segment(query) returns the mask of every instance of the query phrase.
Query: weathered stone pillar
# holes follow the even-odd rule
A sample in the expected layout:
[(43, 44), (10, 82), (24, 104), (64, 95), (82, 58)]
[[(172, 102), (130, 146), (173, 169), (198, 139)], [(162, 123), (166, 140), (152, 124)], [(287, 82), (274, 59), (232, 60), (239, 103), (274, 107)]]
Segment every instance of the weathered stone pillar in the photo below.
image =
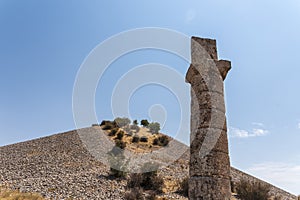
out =
[(192, 62), (186, 76), (186, 81), (191, 84), (191, 116), (190, 161), (189, 200), (229, 200), (231, 196), (230, 181), (230, 165), (228, 147), (227, 130), (225, 112), (223, 81), (231, 67), (230, 61), (218, 60), (216, 45), (215, 40), (192, 37), (191, 45), (192, 55)]

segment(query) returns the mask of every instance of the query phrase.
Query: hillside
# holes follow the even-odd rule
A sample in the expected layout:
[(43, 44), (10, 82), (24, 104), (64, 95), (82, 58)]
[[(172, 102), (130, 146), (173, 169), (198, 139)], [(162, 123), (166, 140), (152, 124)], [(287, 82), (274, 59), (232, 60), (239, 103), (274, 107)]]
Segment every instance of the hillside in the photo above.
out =
[[(18, 190), (21, 192), (31, 192), (40, 194), (48, 199), (113, 199), (115, 200), (122, 199), (126, 189), (127, 180), (122, 178), (115, 178), (111, 176), (109, 167), (96, 160), (85, 148), (76, 130), (67, 132), (29, 141), (6, 146), (0, 147), (0, 186), (8, 188), (12, 190)], [(178, 185), (184, 178), (188, 176), (188, 165), (189, 155), (188, 150), (184, 155), (170, 166), (165, 167), (159, 171), (158, 175), (164, 179), (164, 184), (163, 193), (158, 196), (167, 199), (188, 199), (178, 193)], [(149, 138), (149, 141), (144, 144), (133, 144), (124, 135), (124, 139), (128, 143), (126, 148), (139, 152), (149, 151), (149, 145), (153, 142), (153, 138)], [(277, 188), (273, 187), (272, 191), (284, 197), (283, 199), (296, 199), (296, 197), (285, 192)], [(236, 181), (241, 177), (254, 178), (235, 169), (232, 169), (233, 180)], [(88, 128), (81, 129), (81, 133), (91, 134), (101, 127), (96, 126)], [(182, 148), (188, 149), (188, 147), (181, 143), (176, 143), (182, 145)], [(147, 131), (142, 129), (141, 133), (145, 135)], [(150, 148), (161, 148), (159, 145)], [(111, 136), (109, 136), (111, 140), (115, 139)], [(109, 130), (105, 133), (109, 134)]]

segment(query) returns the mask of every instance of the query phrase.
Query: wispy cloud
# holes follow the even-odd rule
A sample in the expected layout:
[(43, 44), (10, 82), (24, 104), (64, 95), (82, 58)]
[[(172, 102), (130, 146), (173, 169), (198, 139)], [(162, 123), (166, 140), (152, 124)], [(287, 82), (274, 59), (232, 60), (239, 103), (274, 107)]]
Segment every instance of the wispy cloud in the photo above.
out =
[(196, 18), (196, 11), (193, 9), (189, 9), (186, 13), (185, 19), (186, 23), (189, 23)]
[(252, 122), (252, 125), (262, 127), (264, 127), (264, 124), (259, 122)]
[(267, 135), (269, 132), (268, 130), (259, 128), (253, 128), (252, 131), (249, 131), (233, 127), (229, 127), (229, 136), (232, 137), (244, 138), (255, 137)]
[(300, 185), (300, 165), (295, 165), (284, 163), (279, 163), (269, 162), (271, 163), (266, 163), (256, 164), (249, 168), (247, 171), (257, 177), (277, 186), (278, 187), (288, 191), (296, 195), (300, 193), (300, 189), (299, 191)]

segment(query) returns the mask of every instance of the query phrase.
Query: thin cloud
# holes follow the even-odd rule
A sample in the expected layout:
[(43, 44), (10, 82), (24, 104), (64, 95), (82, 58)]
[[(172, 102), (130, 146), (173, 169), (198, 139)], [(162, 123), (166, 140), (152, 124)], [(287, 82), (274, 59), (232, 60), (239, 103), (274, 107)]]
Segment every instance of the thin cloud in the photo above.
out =
[(256, 164), (249, 168), (247, 171), (251, 174), (272, 184), (276, 186), (292, 193), (296, 195), (300, 193), (300, 189), (299, 191), (300, 185), (300, 165), (296, 165), (284, 163), (279, 163), (269, 162), (271, 163), (266, 163)]
[(250, 132), (246, 130), (241, 129), (233, 127), (229, 127), (229, 133), (230, 137), (244, 138), (255, 137), (267, 135), (269, 132), (268, 130), (256, 128), (253, 128), (251, 132)]
[(189, 9), (186, 13), (185, 19), (186, 23), (188, 23), (195, 19), (196, 17), (196, 11), (193, 9)]
[(264, 124), (259, 122), (252, 122), (252, 125), (262, 127), (264, 127)]

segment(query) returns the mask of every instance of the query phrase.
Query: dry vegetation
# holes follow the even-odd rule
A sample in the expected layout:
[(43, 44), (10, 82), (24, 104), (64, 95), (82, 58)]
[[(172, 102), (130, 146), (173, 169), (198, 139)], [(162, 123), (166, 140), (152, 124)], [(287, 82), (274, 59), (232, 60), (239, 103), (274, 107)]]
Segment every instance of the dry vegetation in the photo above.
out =
[[(154, 151), (159, 149), (164, 146), (166, 146), (171, 139), (171, 138), (165, 135), (158, 132), (156, 133), (151, 132), (149, 128), (147, 127), (140, 127), (137, 125), (124, 124), (120, 127), (113, 121), (103, 121), (100, 126), (104, 131), (105, 129), (108, 136), (109, 136), (111, 140), (115, 141), (117, 140), (121, 140), (127, 144), (129, 144), (130, 145), (126, 145), (126, 149), (132, 151), (136, 153), (146, 153)], [(137, 139), (137, 141), (133, 140)]]
[(3, 200), (44, 200), (44, 198), (37, 194), (29, 193), (23, 193), (16, 191), (9, 190), (0, 187), (0, 199)]

